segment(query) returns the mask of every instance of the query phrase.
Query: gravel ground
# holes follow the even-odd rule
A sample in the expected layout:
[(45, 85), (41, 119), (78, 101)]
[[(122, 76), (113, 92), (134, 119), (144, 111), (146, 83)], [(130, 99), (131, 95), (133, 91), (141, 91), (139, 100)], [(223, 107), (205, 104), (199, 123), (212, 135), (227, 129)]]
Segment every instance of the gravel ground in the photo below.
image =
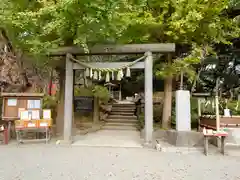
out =
[(65, 147), (61, 146), (57, 147), (52, 145), (23, 145), (19, 147), (15, 146), (4, 146), (0, 147), (0, 163), (0, 180), (7, 180), (82, 180), (86, 179), (93, 180), (171, 180), (235, 180), (240, 180), (240, 173), (239, 169), (240, 165), (240, 156), (229, 156), (215, 155), (205, 156), (201, 154), (194, 154), (184, 155), (173, 153), (167, 153), (157, 152), (154, 150), (138, 148), (109, 148), (87, 147)]

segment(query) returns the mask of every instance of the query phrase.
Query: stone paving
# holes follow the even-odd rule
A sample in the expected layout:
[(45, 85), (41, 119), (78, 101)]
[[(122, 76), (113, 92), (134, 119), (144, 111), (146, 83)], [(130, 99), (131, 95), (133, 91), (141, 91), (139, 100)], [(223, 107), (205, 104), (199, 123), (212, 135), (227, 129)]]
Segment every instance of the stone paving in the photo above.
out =
[(138, 131), (132, 131), (122, 130), (117, 131), (111, 130), (100, 130), (94, 133), (90, 133), (83, 136), (84, 135), (75, 136), (73, 146), (89, 146), (94, 147), (92, 146), (103, 147), (124, 147), (133, 148), (142, 147), (142, 142), (140, 138), (140, 132)]
[(240, 151), (234, 155), (224, 156), (217, 154), (211, 155), (206, 157), (200, 153), (184, 154), (158, 152), (152, 149), (138, 148), (83, 147), (73, 146), (62, 146), (38, 144), (34, 145), (22, 145), (18, 146), (14, 145), (0, 146), (0, 157), (1, 161), (0, 166), (0, 180), (82, 180), (86, 179), (93, 180), (175, 180), (240, 180), (240, 173), (239, 169), (240, 165)]

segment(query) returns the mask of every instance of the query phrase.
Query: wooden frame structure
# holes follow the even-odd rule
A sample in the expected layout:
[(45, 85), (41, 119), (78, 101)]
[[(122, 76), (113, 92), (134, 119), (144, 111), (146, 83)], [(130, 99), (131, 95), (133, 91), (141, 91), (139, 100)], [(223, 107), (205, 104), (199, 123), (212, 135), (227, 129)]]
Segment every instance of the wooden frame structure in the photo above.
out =
[[(65, 72), (66, 76), (65, 83), (65, 88), (64, 111), (64, 130), (63, 135), (64, 139), (64, 143), (72, 143), (72, 129), (73, 107), (73, 100), (74, 70), (79, 69), (86, 69), (81, 64), (74, 61), (71, 58), (72, 55), (88, 56), (93, 55), (110, 55), (133, 54), (144, 54), (146, 57), (144, 62), (138, 62), (134, 65), (129, 68), (134, 69), (144, 69), (145, 77), (145, 136), (144, 140), (146, 145), (152, 142), (153, 124), (153, 83), (152, 79), (153, 69), (153, 58), (152, 53), (175, 53), (175, 44), (169, 43), (167, 44), (138, 44), (116, 45), (96, 45), (91, 48), (89, 48), (89, 52), (86, 53), (83, 48), (75, 47), (65, 47), (49, 51), (49, 56), (66, 56), (66, 67)], [(90, 63), (96, 67), (101, 68), (119, 67), (127, 62), (115, 62), (113, 63)]]
[[(35, 108), (37, 109), (31, 108), (34, 110), (40, 110), (42, 105), (42, 101), (44, 94), (42, 93), (1, 93), (1, 96), (3, 100), (2, 109), (2, 120), (8, 123), (8, 140), (10, 139), (12, 124), (14, 121), (20, 118), (19, 115), (19, 108), (28, 109), (28, 100), (39, 100), (40, 102), (40, 108)], [(8, 104), (8, 100), (12, 100), (14, 99), (16, 104), (9, 106)]]

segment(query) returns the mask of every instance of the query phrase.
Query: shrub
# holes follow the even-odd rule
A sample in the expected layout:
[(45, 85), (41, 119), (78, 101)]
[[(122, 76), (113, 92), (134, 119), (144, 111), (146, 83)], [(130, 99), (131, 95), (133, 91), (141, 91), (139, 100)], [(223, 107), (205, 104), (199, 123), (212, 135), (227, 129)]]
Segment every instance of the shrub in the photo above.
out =
[(74, 90), (74, 95), (77, 96), (86, 96), (90, 97), (94, 95), (93, 94), (92, 87), (86, 87), (80, 86), (82, 87), (75, 87)]
[(57, 115), (57, 107), (58, 101), (56, 96), (52, 96), (46, 95), (45, 97), (44, 95), (42, 108), (45, 109), (51, 109), (51, 110), (52, 117), (53, 119), (55, 123), (55, 119)]
[(229, 108), (232, 114), (233, 115), (238, 116), (236, 115), (240, 115), (240, 103), (238, 106), (238, 101), (236, 100), (234, 101), (235, 100), (229, 101), (228, 101), (226, 106), (223, 105), (219, 107), (223, 107), (220, 109), (221, 114), (223, 114), (223, 110), (227, 105), (228, 110)]
[(47, 95), (45, 97), (44, 95), (42, 108), (45, 109), (55, 109), (57, 105), (57, 98), (55, 96), (51, 96)]
[(99, 98), (99, 100), (103, 103), (107, 103), (110, 99), (110, 95), (108, 89), (106, 87), (98, 85), (94, 86), (94, 87), (92, 91), (94, 96), (95, 97)]
[(155, 123), (161, 123), (162, 121), (162, 116), (163, 104), (157, 104), (153, 106), (153, 119)]
[(138, 122), (139, 128), (140, 130), (144, 128), (145, 124), (144, 112), (143, 114), (142, 112), (139, 116)]
[(99, 100), (103, 103), (107, 103), (109, 101), (110, 97), (110, 95), (108, 89), (106, 87), (98, 85), (93, 85), (95, 86), (85, 87), (78, 87), (74, 89), (74, 95), (77, 96), (87, 96), (91, 97), (93, 96), (99, 98)]

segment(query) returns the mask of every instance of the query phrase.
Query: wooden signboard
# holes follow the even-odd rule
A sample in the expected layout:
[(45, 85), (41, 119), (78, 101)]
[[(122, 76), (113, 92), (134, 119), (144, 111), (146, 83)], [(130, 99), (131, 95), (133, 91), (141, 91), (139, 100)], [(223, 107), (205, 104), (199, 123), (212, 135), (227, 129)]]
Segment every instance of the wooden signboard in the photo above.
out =
[(2, 119), (5, 120), (10, 120), (10, 121), (19, 119), (20, 117), (21, 111), (28, 110), (32, 110), (34, 115), (36, 114), (35, 111), (40, 111), (42, 107), (42, 99), (44, 95), (45, 94), (39, 93), (2, 93), (1, 95), (3, 100), (2, 109)]
[(78, 96), (74, 97), (74, 112), (93, 111), (93, 97), (81, 96)]

